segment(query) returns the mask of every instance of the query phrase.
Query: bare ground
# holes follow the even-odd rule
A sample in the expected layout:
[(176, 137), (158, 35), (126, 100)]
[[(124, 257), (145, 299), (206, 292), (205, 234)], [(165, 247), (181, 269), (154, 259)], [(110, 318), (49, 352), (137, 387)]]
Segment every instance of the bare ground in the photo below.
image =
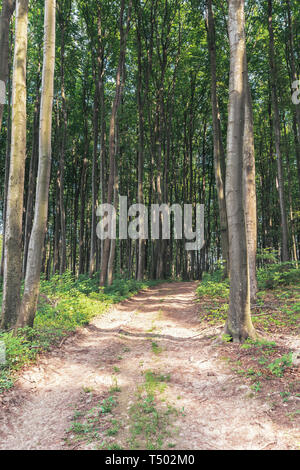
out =
[[(203, 330), (203, 326), (199, 323), (199, 305), (194, 303), (196, 283), (165, 283), (142, 292), (133, 298), (123, 302), (104, 315), (94, 319), (90, 325), (66, 340), (61, 347), (41, 357), (37, 363), (21, 373), (14, 389), (0, 399), (0, 449), (68, 449), (66, 440), (74, 410), (91, 407), (96, 399), (107, 396), (115, 375), (121, 391), (118, 395), (118, 403), (113, 415), (122, 423), (119, 435), (114, 438), (124, 449), (128, 448), (128, 431), (130, 424), (129, 408), (135, 399), (138, 386), (143, 383), (145, 370), (170, 376), (164, 394), (165, 402), (182, 411), (173, 418), (174, 433), (171, 439), (173, 448), (186, 450), (203, 449), (299, 449), (300, 443), (299, 421), (276, 420), (270, 412), (270, 406), (266, 401), (251, 397), (249, 387), (242, 382), (220, 358), (220, 351), (211, 340), (219, 331), (217, 327)], [(95, 448), (95, 442), (87, 444), (84, 440), (70, 448), (88, 449)], [(167, 449), (167, 441), (163, 444)]]

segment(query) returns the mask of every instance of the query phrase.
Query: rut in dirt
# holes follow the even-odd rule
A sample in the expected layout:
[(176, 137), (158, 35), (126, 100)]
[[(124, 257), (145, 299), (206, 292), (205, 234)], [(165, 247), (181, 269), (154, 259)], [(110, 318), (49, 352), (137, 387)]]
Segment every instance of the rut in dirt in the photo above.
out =
[[(123, 302), (102, 316), (95, 318), (89, 326), (79, 331), (74, 337), (68, 338), (60, 349), (56, 349), (46, 356), (41, 357), (36, 365), (22, 372), (14, 389), (3, 398), (0, 413), (0, 449), (36, 449), (57, 450), (66, 448), (66, 431), (70, 426), (74, 410), (82, 405), (84, 390), (93, 391), (85, 396), (85, 401), (93, 400), (92, 396), (100, 397), (106, 396), (116, 376), (120, 390), (115, 418), (122, 423), (119, 435), (114, 438), (124, 449), (128, 448), (128, 430), (130, 426), (129, 409), (139, 387), (143, 383), (145, 371), (150, 370), (157, 374), (167, 375), (169, 379), (165, 392), (165, 401), (183, 412), (176, 415), (173, 425), (172, 449), (289, 449), (296, 445), (295, 437), (291, 431), (272, 422), (264, 405), (247, 398), (247, 390), (218, 357), (218, 350), (212, 343), (212, 338), (219, 332), (217, 328), (203, 331), (198, 316), (198, 306), (195, 302), (196, 282), (182, 283), (165, 283), (142, 292), (133, 298)], [(73, 447), (80, 449), (97, 448), (96, 443), (82, 443)], [(167, 439), (161, 447), (168, 448)]]

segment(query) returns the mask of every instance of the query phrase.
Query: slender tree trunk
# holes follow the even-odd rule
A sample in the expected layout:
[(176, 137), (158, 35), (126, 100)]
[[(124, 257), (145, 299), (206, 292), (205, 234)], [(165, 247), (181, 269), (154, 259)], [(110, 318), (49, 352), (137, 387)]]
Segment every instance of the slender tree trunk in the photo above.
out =
[[(290, 55), (291, 73), (292, 83), (298, 80), (298, 76), (295, 61), (295, 55), (294, 32), (294, 27), (292, 19), (291, 10), (290, 0), (286, 0), (288, 17), (288, 31), (289, 37)], [(300, 104), (294, 106), (295, 112), (295, 117), (296, 123), (295, 130), (296, 128), (295, 137), (296, 135), (295, 142), (296, 152), (298, 175), (299, 189), (300, 191)]]
[(225, 264), (224, 267), (224, 277), (227, 277), (229, 269), (228, 263), (229, 258), (227, 213), (226, 210), (225, 187), (225, 155), (222, 138), (220, 116), (217, 94), (216, 58), (215, 27), (212, 6), (212, 0), (207, 0), (208, 14), (208, 19), (207, 23), (208, 29), (208, 39), (210, 59), (211, 77), (211, 99), (212, 105), (213, 127), (214, 151), (214, 163), (216, 184), (217, 188), (219, 211), (220, 222), (221, 240), (222, 252)]
[(250, 287), (250, 301), (254, 304), (256, 300), (257, 290), (256, 264), (257, 246), (257, 211), (256, 188), (255, 148), (254, 145), (254, 134), (253, 113), (251, 92), (249, 84), (247, 58), (245, 53), (244, 62), (244, 78), (245, 100), (245, 116), (244, 139), (243, 157), (244, 173), (244, 205), (247, 239)]
[(250, 287), (248, 263), (246, 230), (243, 199), (243, 148), (245, 113), (245, 88), (243, 79), (246, 49), (244, 23), (244, 0), (229, 0), (228, 26), (230, 46), (230, 71), (227, 152), (226, 187), (226, 196), (228, 223), (229, 241), (230, 276), (230, 296), (228, 317), (225, 331), (232, 337), (234, 342), (239, 342), (256, 335), (252, 323), (250, 309)]
[(4, 98), (0, 102), (0, 129), (1, 131), (4, 105), (5, 92), (6, 84), (8, 79), (9, 69), (9, 38), (10, 24), (11, 18), (15, 9), (15, 0), (2, 0), (2, 8), (0, 18), (0, 96)]
[[(98, 165), (97, 160), (98, 152), (99, 130), (99, 106), (104, 105), (103, 89), (104, 69), (104, 54), (102, 34), (103, 34), (102, 27), (101, 7), (100, 4), (98, 8), (97, 23), (98, 36), (97, 41), (97, 63), (95, 69), (95, 85), (94, 108), (93, 122), (94, 132), (93, 166), (92, 169), (92, 210), (91, 233), (90, 261), (89, 272), (91, 278), (95, 272), (97, 264), (97, 251), (98, 246), (96, 234), (96, 213), (98, 201), (98, 191), (99, 187), (98, 178)], [(103, 180), (102, 155), (100, 156), (101, 160), (100, 165), (100, 183), (101, 195), (102, 193), (102, 178)], [(102, 141), (102, 121), (104, 118), (104, 110), (101, 108), (101, 154), (102, 154), (102, 145), (106, 145)]]
[(51, 165), (51, 141), (52, 119), (53, 93), (55, 57), (55, 34), (56, 12), (56, 0), (45, 0), (44, 27), (44, 51), (42, 81), (39, 139), (39, 161), (36, 194), (35, 210), (33, 226), (30, 239), (26, 272), (24, 292), (20, 313), (17, 324), (18, 327), (29, 326), (33, 326), (38, 300), (40, 280), (40, 276), (47, 222), (49, 189)]
[(92, 176), (92, 208), (91, 231), (90, 261), (89, 264), (89, 276), (92, 277), (95, 272), (97, 250), (96, 227), (96, 218), (98, 186), (98, 167), (97, 162), (98, 150), (99, 128), (99, 84), (98, 73), (95, 72), (95, 90), (94, 100), (93, 123), (94, 140), (93, 149)]
[[(9, 54), (9, 67), (8, 90), (8, 107), (7, 130), (6, 152), (5, 163), (5, 171), (4, 186), (3, 209), (3, 223), (2, 242), (3, 240), (2, 247), (1, 256), (0, 277), (3, 278), (4, 266), (4, 256), (5, 242), (4, 244), (5, 236), (6, 223), (7, 203), (7, 198), (9, 175), (10, 160), (11, 142), (11, 90), (12, 86), (11, 79), (11, 70), (12, 54)], [(13, 40), (11, 32), (11, 44)]]
[(273, 118), (275, 141), (275, 145), (277, 161), (277, 166), (278, 188), (281, 220), (281, 230), (282, 238), (281, 236), (282, 252), (282, 261), (285, 262), (289, 260), (288, 237), (288, 226), (286, 208), (284, 188), (284, 177), (282, 160), (281, 149), (281, 136), (280, 121), (277, 86), (277, 74), (275, 58), (273, 22), (272, 13), (273, 15), (272, 6), (272, 0), (268, 0), (268, 16), (269, 38), (269, 50), (270, 72), (271, 88), (272, 96)]
[[(138, 74), (137, 97), (139, 124), (138, 158), (138, 204), (144, 204), (143, 187), (144, 154), (144, 115), (143, 110), (142, 87), (142, 49), (141, 26), (141, 18), (140, 3), (138, 3), (137, 10), (138, 21), (137, 28), (138, 61)], [(143, 280), (144, 275), (145, 259), (145, 240), (139, 238), (138, 243), (138, 251), (137, 274), (137, 280), (139, 281)]]
[(24, 245), (23, 268), (23, 275), (25, 278), (27, 259), (30, 236), (32, 228), (33, 217), (34, 195), (36, 181), (38, 161), (39, 145), (39, 126), (40, 104), (40, 67), (37, 82), (37, 94), (36, 98), (34, 114), (32, 136), (32, 149), (29, 172), (28, 188), (25, 219), (24, 238)]
[[(126, 30), (124, 27), (124, 17), (125, 1), (122, 0), (121, 4), (120, 19), (120, 50), (119, 61), (116, 80), (116, 87), (115, 96), (113, 104), (110, 122), (109, 143), (109, 176), (107, 198), (107, 203), (112, 204), (113, 200), (115, 165), (115, 136), (116, 128), (115, 130), (117, 114), (121, 102), (124, 80), (124, 74), (127, 40), (130, 24), (132, 5), (132, 1), (130, 0), (128, 8)], [(104, 242), (103, 251), (101, 260), (100, 277), (100, 286), (104, 286), (107, 278), (107, 277), (111, 240), (107, 237)]]
[(22, 271), (22, 226), (25, 164), (26, 152), (26, 75), (28, 8), (28, 0), (18, 0), (17, 3), (13, 79), (12, 108), (12, 133), (10, 167), (8, 187), (5, 238), (4, 274), (3, 287), (2, 318), (1, 326), (6, 329), (14, 326), (18, 316), (20, 306), (21, 292), (20, 294)]
[[(107, 274), (107, 282), (108, 286), (112, 285), (113, 281), (113, 274), (115, 258), (116, 246), (116, 241), (114, 238), (111, 242), (109, 258)], [(115, 168), (114, 195), (114, 207), (117, 212), (118, 204), (118, 185), (119, 185), (117, 169), (117, 163), (115, 160)]]

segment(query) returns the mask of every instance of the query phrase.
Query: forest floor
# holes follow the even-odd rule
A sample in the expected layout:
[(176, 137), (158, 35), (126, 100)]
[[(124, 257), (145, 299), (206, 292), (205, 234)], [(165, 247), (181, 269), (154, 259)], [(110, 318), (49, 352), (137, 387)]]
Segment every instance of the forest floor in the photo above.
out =
[[(268, 336), (277, 343), (277, 351), (272, 343), (258, 345), (249, 343), (243, 350), (240, 345), (225, 343), (218, 345), (213, 340), (221, 331), (221, 323), (211, 324), (203, 318), (203, 304), (196, 301), (197, 282), (179, 282), (158, 285), (114, 306), (106, 313), (93, 319), (89, 325), (70, 336), (50, 352), (40, 355), (37, 363), (19, 372), (15, 387), (0, 397), (0, 449), (209, 449), (300, 449), (300, 397), (299, 392), (300, 368), (279, 357), (271, 363), (277, 385), (255, 367), (244, 366), (253, 359), (253, 348), (259, 349), (260, 364), (280, 354), (287, 358), (287, 352), (298, 349), (297, 337), (287, 332), (280, 334), (272, 331)], [(287, 379), (283, 374), (285, 367), (288, 372)], [(264, 384), (270, 384), (265, 390)]]

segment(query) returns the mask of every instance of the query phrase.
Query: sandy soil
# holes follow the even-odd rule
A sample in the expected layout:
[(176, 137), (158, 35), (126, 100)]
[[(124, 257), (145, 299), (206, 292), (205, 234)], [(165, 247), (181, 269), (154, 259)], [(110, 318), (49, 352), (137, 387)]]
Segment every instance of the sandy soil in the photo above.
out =
[[(102, 316), (95, 318), (89, 326), (66, 340), (61, 347), (40, 358), (37, 364), (22, 372), (14, 389), (0, 399), (0, 449), (66, 449), (65, 438), (74, 410), (82, 401), (82, 390), (89, 387), (96, 396), (105, 395), (111, 386), (114, 365), (119, 368), (118, 384), (121, 388), (116, 411), (118, 419), (125, 425), (128, 419), (128, 408), (134, 397), (137, 387), (143, 380), (143, 371), (150, 369), (158, 373), (170, 374), (170, 381), (165, 392), (168, 402), (185, 410), (177, 416), (174, 424), (179, 430), (174, 441), (177, 449), (298, 449), (300, 444), (300, 430), (293, 424), (279, 424), (270, 416), (268, 403), (249, 397), (249, 390), (219, 357), (218, 347), (214, 346), (211, 338), (218, 333), (218, 329), (201, 330), (198, 317), (199, 306), (194, 303), (196, 283), (170, 283), (151, 288), (120, 304)], [(158, 345), (161, 352), (155, 355), (151, 346), (152, 340)]]

